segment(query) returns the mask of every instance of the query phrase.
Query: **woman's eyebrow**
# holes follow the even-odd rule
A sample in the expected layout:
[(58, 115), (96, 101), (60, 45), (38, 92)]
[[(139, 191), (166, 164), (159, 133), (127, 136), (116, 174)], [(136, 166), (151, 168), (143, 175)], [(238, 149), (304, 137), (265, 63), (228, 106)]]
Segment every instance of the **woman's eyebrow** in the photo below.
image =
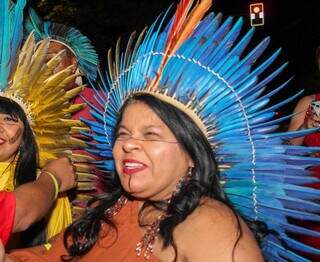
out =
[(162, 125), (150, 124), (152, 125), (146, 125), (143, 127), (148, 128), (162, 128)]
[(121, 124), (118, 126), (118, 130), (119, 129), (121, 128), (126, 129), (125, 125)]

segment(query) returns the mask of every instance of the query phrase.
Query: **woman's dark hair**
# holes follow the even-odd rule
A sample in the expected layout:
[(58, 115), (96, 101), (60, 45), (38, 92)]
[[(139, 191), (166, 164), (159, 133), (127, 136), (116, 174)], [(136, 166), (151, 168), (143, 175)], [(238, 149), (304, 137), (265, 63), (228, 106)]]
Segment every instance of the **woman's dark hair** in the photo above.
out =
[[(189, 116), (169, 103), (164, 102), (151, 95), (145, 94), (136, 94), (129, 98), (123, 106), (118, 119), (118, 125), (121, 120), (125, 109), (128, 105), (137, 101), (142, 102), (149, 106), (169, 128), (194, 162), (194, 167), (192, 171), (192, 177), (183, 185), (178, 193), (174, 195), (169, 204), (165, 201), (161, 202), (146, 201), (142, 210), (147, 206), (151, 205), (157, 208), (166, 210), (167, 217), (161, 221), (159, 234), (162, 236), (165, 247), (172, 245), (176, 254), (175, 261), (177, 257), (177, 249), (173, 239), (173, 231), (176, 226), (187, 218), (200, 204), (201, 199), (206, 196), (226, 204), (234, 212), (238, 222), (239, 233), (236, 245), (240, 238), (242, 233), (238, 217), (225, 195), (219, 182), (219, 178), (216, 161), (211, 147), (207, 139)], [(102, 221), (112, 224), (104, 215), (105, 210), (114, 204), (123, 192), (116, 174), (111, 174), (108, 178), (108, 193), (90, 202), (89, 204), (99, 200), (99, 205), (93, 209), (89, 209), (85, 216), (77, 221), (66, 230), (64, 238), (65, 245), (71, 257), (82, 255), (88, 252), (97, 240)], [(72, 240), (72, 244), (68, 244), (67, 240), (71, 236)]]
[(37, 145), (32, 131), (29, 124), (25, 113), (18, 103), (8, 98), (0, 96), (0, 113), (10, 115), (14, 119), (19, 120), (23, 123), (24, 127), (22, 138), (22, 142), (17, 153), (17, 162), (15, 167), (14, 180), (16, 186), (32, 181), (36, 180), (37, 163), (38, 159), (37, 150)]

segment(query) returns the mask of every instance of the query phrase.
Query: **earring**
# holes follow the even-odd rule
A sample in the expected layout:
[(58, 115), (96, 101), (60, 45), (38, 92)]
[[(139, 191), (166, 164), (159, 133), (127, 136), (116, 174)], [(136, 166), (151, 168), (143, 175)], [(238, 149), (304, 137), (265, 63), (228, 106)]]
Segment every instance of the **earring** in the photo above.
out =
[(172, 196), (174, 196), (179, 193), (183, 185), (187, 183), (192, 177), (193, 166), (192, 168), (192, 166), (188, 168), (188, 170), (187, 174), (179, 179), (177, 183), (174, 191), (173, 192)]

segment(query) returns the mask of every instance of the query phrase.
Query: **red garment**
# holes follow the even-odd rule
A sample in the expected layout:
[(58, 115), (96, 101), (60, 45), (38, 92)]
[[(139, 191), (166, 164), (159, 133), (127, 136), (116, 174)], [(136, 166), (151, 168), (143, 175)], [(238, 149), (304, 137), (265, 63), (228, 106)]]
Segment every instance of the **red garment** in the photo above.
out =
[[(95, 106), (99, 106), (94, 98), (95, 91), (91, 88), (89, 87), (85, 87), (79, 96), (75, 97), (74, 104), (81, 104), (89, 102)], [(72, 117), (73, 120), (77, 120), (84, 119), (88, 120), (95, 121), (95, 120), (91, 115), (90, 111), (93, 110), (89, 105), (86, 105), (83, 109), (73, 114)], [(77, 154), (83, 154), (88, 155), (92, 157), (95, 157), (84, 150), (79, 150), (77, 149), (72, 151)], [(87, 138), (81, 135), (76, 135), (74, 136), (84, 140), (87, 140)]]
[(11, 192), (0, 192), (0, 239), (5, 246), (7, 242), (11, 235), (14, 223), (14, 220), (16, 208), (16, 200), (14, 194)]
[[(316, 133), (309, 134), (305, 136), (304, 141), (304, 145), (312, 147), (316, 146), (320, 146), (320, 132), (314, 132)], [(320, 238), (307, 236), (304, 236), (299, 238), (299, 240), (306, 244), (316, 248), (320, 248)], [(299, 223), (299, 225), (320, 232), (320, 223), (318, 222), (309, 222), (305, 223)], [(311, 169), (314, 176), (320, 179), (320, 166), (318, 166)], [(317, 255), (311, 256), (307, 256), (313, 260), (311, 261), (320, 261), (320, 256), (315, 256)], [(320, 183), (312, 183), (314, 184), (309, 184), (310, 187), (320, 189)], [(320, 101), (320, 93), (315, 95), (315, 99), (316, 101)], [(311, 110), (309, 107), (308, 111)]]
[[(309, 134), (305, 136), (303, 143), (304, 145), (312, 147), (319, 146), (320, 146), (320, 132), (314, 132), (316, 133)], [(313, 174), (316, 177), (320, 179), (320, 166), (319, 166), (312, 168)], [(320, 189), (320, 183), (314, 183), (309, 186), (315, 188)], [(316, 101), (320, 101), (320, 93), (315, 95), (315, 99)], [(320, 152), (316, 155), (319, 156), (320, 156)], [(311, 110), (309, 107), (308, 112)], [(307, 118), (307, 115), (306, 116)]]
[[(90, 88), (91, 87), (86, 86), (78, 96), (74, 99), (73, 104), (85, 104), (89, 103), (95, 106), (99, 106), (94, 97), (95, 93), (94, 89)], [(85, 120), (95, 121), (90, 112), (93, 110), (90, 105), (86, 105), (83, 109), (77, 112), (72, 115), (72, 119), (74, 120), (87, 119)], [(103, 185), (100, 184), (100, 180), (98, 179), (91, 183), (94, 183), (94, 190), (88, 190), (85, 192), (80, 192), (80, 194), (84, 194), (90, 196), (98, 194), (103, 192)], [(86, 155), (96, 159), (98, 158), (96, 156), (89, 153), (83, 149), (73, 149), (74, 154)], [(85, 200), (78, 200), (73, 202), (73, 204), (81, 208), (84, 208), (88, 202)], [(91, 142), (92, 141), (85, 136), (77, 133), (74, 137), (75, 137), (87, 142)], [(92, 164), (92, 173), (99, 173), (95, 170)], [(73, 218), (77, 218), (78, 215), (76, 211)], [(91, 164), (86, 164), (89, 166)]]
[[(93, 89), (89, 87), (85, 87), (82, 91), (80, 95), (75, 98), (74, 104), (78, 104), (89, 102), (96, 106), (97, 106), (97, 103), (93, 97), (95, 93)], [(88, 104), (85, 108), (75, 113), (72, 117), (72, 119), (76, 119), (79, 120), (80, 118), (84, 118), (90, 120), (94, 120), (90, 113), (91, 108)]]

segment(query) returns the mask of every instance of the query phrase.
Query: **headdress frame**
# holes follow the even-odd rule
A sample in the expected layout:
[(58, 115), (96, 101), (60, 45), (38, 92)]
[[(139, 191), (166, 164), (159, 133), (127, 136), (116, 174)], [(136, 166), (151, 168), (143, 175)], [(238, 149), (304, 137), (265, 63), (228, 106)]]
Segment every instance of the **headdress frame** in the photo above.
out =
[(99, 63), (98, 56), (92, 44), (88, 37), (82, 34), (78, 29), (57, 23), (52, 22), (48, 21), (42, 21), (33, 8), (29, 8), (28, 12), (29, 16), (25, 20), (25, 28), (28, 33), (34, 31), (37, 41), (40, 41), (48, 37), (52, 41), (57, 42), (68, 48), (76, 58), (81, 72), (85, 74), (89, 79), (95, 79), (97, 75), (97, 68)]

